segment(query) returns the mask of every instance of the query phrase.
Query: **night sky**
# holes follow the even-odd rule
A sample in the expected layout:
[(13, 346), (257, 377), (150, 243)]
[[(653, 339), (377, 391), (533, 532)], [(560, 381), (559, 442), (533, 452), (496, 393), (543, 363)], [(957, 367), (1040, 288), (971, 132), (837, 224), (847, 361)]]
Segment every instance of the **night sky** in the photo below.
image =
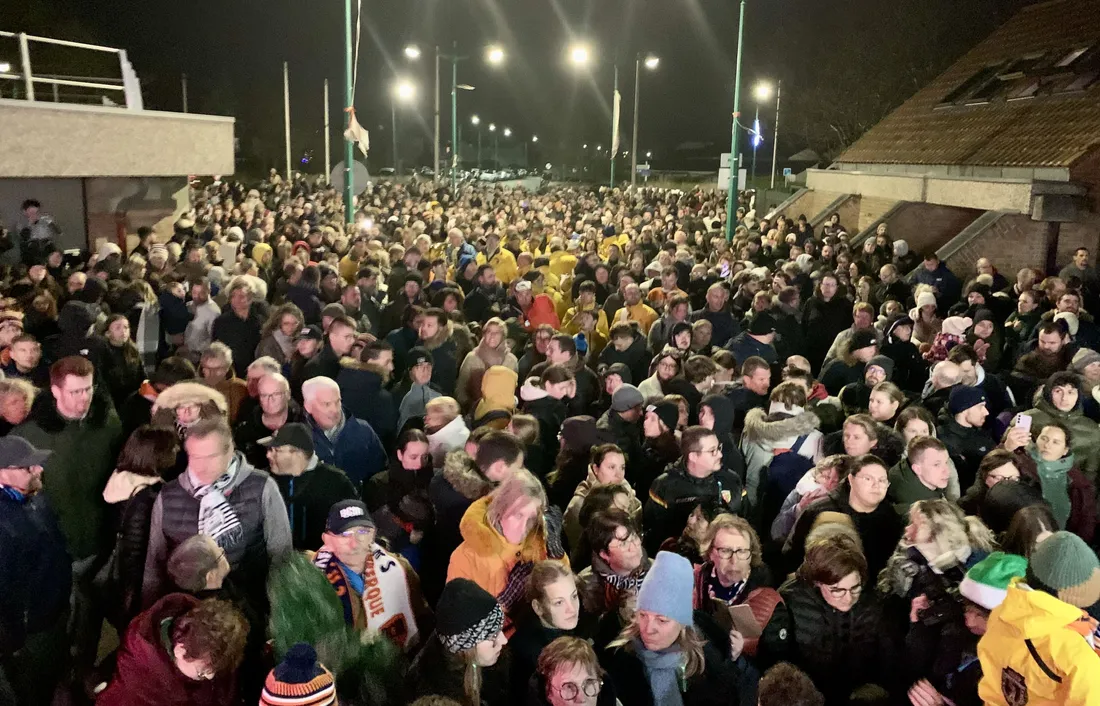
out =
[[(468, 126), (470, 114), (511, 127), (518, 138), (539, 134), (536, 159), (566, 159), (584, 142), (609, 144), (613, 62), (620, 66), (623, 150), (630, 146), (635, 55), (652, 51), (662, 59), (656, 73), (643, 70), (640, 151), (654, 150), (656, 168), (710, 168), (697, 157), (728, 151), (733, 92), (738, 3), (729, 0), (365, 0), (356, 108), (372, 135), (372, 159), (388, 164), (390, 136), (389, 87), (398, 74), (418, 82), (420, 93), (401, 130), (402, 152), (423, 154), (430, 163), (432, 46), (459, 43), (459, 53), (472, 57), (459, 65), (459, 82), (476, 86), (476, 92), (459, 94), (459, 121)], [(5, 3), (0, 28), (125, 47), (143, 84), (147, 109), (181, 110), (180, 73), (188, 73), (191, 110), (236, 116), (243, 153), (253, 155), (255, 164), (282, 164), (282, 61), (290, 61), (294, 156), (322, 146), (322, 79), (330, 78), (334, 148), (337, 152), (343, 80), (343, 3), (339, 0), (195, 1), (129, 0), (27, 0)], [(1006, 19), (1025, 0), (752, 0), (747, 4), (742, 109), (750, 124), (755, 106), (750, 88), (758, 79), (784, 80), (784, 133), (780, 140), (781, 157), (808, 146), (833, 149), (814, 134), (824, 105), (833, 113), (879, 111), (899, 103)], [(594, 53), (592, 66), (581, 74), (567, 63), (566, 48), (574, 40), (587, 40)], [(504, 67), (489, 67), (482, 58), (483, 47), (496, 41), (509, 52)], [(442, 102), (444, 140), (449, 136), (449, 64), (444, 64)], [(410, 64), (401, 51), (411, 41), (425, 50), (419, 64)], [(874, 94), (878, 107), (844, 102), (843, 95)], [(770, 132), (773, 105), (761, 110), (765, 130)], [(13, 43), (0, 46), (1, 58), (15, 60)]]

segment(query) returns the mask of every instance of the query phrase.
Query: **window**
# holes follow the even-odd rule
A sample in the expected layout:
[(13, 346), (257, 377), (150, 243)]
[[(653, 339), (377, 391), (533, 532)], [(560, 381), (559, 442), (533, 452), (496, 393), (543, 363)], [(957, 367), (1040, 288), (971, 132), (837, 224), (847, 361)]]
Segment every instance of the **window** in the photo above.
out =
[(957, 105), (977, 105), (1001, 100), (1010, 101), (1029, 99), (1042, 95), (1053, 95), (1084, 91), (1100, 79), (1100, 44), (1031, 54), (983, 67), (945, 97), (936, 108), (944, 108)]

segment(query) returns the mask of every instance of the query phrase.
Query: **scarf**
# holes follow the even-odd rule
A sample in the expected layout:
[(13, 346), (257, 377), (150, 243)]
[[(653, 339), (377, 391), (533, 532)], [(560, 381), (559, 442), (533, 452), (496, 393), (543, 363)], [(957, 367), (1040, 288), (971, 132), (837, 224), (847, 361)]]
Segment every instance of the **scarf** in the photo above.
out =
[(336, 592), (343, 608), (346, 625), (354, 626), (356, 612), (352, 602), (353, 593), (362, 601), (362, 612), (367, 629), (383, 633), (400, 648), (407, 651), (419, 643), (419, 630), (412, 607), (405, 570), (402, 564), (378, 545), (374, 544), (361, 575), (342, 563), (327, 546), (322, 546), (312, 561), (324, 574)]
[(739, 596), (746, 585), (746, 581), (742, 580), (728, 587), (723, 586), (717, 575), (716, 570), (712, 565), (708, 576), (706, 580), (706, 584), (708, 595), (713, 599), (719, 600), (729, 605), (735, 604)]
[(686, 687), (686, 680), (684, 674), (683, 656), (679, 647), (674, 647), (658, 652), (648, 650), (637, 636), (631, 639), (635, 652), (643, 664), (650, 688), (654, 706), (683, 706), (682, 687)]
[(1060, 527), (1064, 528), (1071, 514), (1071, 504), (1069, 494), (1069, 484), (1068, 473), (1074, 463), (1076, 457), (1071, 453), (1060, 459), (1053, 461), (1047, 461), (1040, 456), (1035, 446), (1031, 445), (1028, 449), (1028, 453), (1036, 465), (1036, 469), (1039, 477), (1042, 496), (1050, 505), (1053, 514)]
[(291, 358), (295, 350), (295, 343), (291, 338), (283, 334), (281, 330), (276, 329), (273, 335), (276, 342), (279, 346), (287, 360)]
[(240, 470), (241, 458), (235, 455), (231, 460), (225, 473), (213, 483), (196, 489), (194, 497), (200, 500), (198, 527), (198, 533), (209, 536), (223, 549), (233, 546), (243, 538), (243, 528), (234, 509), (222, 492), (231, 487)]
[(507, 349), (503, 341), (497, 348), (490, 348), (483, 339), (477, 347), (476, 352), (477, 357), (481, 359), (487, 368), (496, 365), (503, 365), (507, 353)]

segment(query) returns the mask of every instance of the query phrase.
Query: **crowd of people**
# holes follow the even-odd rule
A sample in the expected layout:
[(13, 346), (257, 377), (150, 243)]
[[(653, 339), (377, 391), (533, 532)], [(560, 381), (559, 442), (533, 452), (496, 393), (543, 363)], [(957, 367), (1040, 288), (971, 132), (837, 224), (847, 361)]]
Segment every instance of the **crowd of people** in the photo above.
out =
[(111, 241), (78, 255), (56, 249), (57, 228), (32, 200), (0, 243), (0, 702), (34, 706), (63, 703), (109, 706), (276, 704), (615, 706), (1079, 705), (1100, 703), (1100, 564), (1095, 553), (1100, 431), (1100, 280), (1085, 247), (1058, 273), (1023, 268), (1010, 281), (984, 256), (970, 272), (953, 273), (934, 253), (916, 254), (883, 225), (862, 239), (834, 215), (815, 229), (806, 217), (771, 216), (743, 194), (727, 241), (724, 196), (711, 191), (543, 186), (537, 193), (471, 183), (452, 190), (425, 181), (368, 183), (346, 225), (339, 193), (305, 176), (284, 181), (273, 172), (253, 188), (227, 180), (195, 188), (169, 239), (142, 227), (125, 248)]

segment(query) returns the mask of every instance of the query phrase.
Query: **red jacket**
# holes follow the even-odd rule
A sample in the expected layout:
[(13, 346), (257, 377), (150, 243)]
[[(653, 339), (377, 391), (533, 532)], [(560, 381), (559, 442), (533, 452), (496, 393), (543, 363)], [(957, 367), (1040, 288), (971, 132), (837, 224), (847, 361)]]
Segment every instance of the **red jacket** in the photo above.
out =
[(545, 293), (534, 296), (531, 305), (524, 313), (524, 329), (528, 332), (533, 332), (543, 323), (548, 324), (556, 330), (561, 330), (561, 323), (552, 300)]
[(236, 702), (236, 674), (216, 676), (213, 680), (196, 681), (184, 676), (175, 666), (173, 656), (162, 640), (162, 620), (176, 618), (190, 611), (199, 601), (190, 595), (175, 593), (162, 598), (147, 610), (135, 617), (127, 629), (118, 652), (116, 672), (108, 687), (97, 697), (96, 706), (222, 706)]

